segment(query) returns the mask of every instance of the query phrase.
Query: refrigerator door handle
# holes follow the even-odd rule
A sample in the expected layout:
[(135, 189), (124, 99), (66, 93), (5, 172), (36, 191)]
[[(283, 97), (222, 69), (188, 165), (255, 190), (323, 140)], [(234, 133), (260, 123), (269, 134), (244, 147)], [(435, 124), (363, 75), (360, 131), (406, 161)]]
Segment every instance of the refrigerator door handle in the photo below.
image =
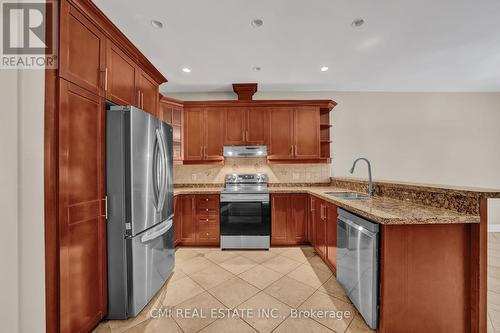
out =
[(162, 211), (165, 203), (167, 191), (166, 180), (167, 182), (167, 163), (166, 159), (167, 159), (166, 153), (165, 142), (163, 136), (157, 127), (156, 132), (157, 138), (161, 154), (161, 177), (160, 186), (159, 201), (157, 209), (158, 212)]
[(153, 146), (153, 167), (152, 178), (153, 186), (152, 186), (154, 194), (154, 204), (156, 211), (159, 211), (160, 193), (159, 183), (160, 181), (160, 174), (161, 170), (160, 169), (158, 156), (160, 153), (160, 146), (158, 133), (156, 133), (156, 141)]
[(173, 224), (173, 221), (174, 220), (170, 219), (166, 221), (165, 225), (161, 228), (150, 233), (149, 232), (142, 236), (141, 239), (141, 243), (145, 243), (159, 237), (169, 231)]

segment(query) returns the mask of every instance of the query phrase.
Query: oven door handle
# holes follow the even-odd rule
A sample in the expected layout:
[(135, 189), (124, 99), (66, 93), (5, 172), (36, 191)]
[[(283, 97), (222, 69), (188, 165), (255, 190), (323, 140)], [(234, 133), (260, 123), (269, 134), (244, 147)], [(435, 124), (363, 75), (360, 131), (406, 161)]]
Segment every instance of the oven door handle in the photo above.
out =
[(254, 202), (265, 203), (270, 201), (269, 196), (269, 194), (235, 194), (237, 195), (231, 194), (221, 194), (220, 197), (220, 202)]

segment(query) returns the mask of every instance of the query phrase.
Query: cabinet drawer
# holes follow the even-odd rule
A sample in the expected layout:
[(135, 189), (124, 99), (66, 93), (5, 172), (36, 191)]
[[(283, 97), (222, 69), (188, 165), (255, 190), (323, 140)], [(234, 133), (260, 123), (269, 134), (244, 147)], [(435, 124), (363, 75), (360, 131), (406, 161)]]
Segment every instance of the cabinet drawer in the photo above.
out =
[(212, 241), (217, 242), (219, 239), (219, 226), (218, 224), (210, 223), (205, 223), (207, 224), (200, 223), (198, 226), (198, 236), (199, 240), (206, 241)]
[(203, 207), (197, 206), (197, 214), (199, 215), (214, 216), (218, 216), (219, 214), (219, 208), (213, 208)]
[(199, 215), (198, 218), (198, 224), (200, 225), (204, 225), (213, 224), (218, 226), (219, 224), (219, 216), (217, 215)]
[(208, 215), (207, 211), (208, 212), (218, 214), (219, 208), (219, 198), (216, 194), (215, 196), (205, 196), (197, 197), (196, 199), (196, 203), (197, 211), (200, 212), (204, 212)]

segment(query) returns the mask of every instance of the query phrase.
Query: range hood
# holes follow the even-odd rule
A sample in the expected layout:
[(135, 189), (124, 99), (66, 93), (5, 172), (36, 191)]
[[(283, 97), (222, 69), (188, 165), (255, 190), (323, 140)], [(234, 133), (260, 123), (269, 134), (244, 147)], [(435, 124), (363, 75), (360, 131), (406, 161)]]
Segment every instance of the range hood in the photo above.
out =
[(224, 157), (229, 158), (235, 157), (242, 158), (263, 157), (267, 156), (267, 146), (263, 145), (258, 146), (224, 146), (223, 153)]

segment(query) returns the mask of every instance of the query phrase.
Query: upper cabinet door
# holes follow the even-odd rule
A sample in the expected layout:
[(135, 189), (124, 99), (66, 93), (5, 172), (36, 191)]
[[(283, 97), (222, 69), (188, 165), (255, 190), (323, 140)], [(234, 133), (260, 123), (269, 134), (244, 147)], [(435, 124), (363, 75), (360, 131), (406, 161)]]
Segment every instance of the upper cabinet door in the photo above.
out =
[(102, 32), (98, 29), (90, 22), (76, 9), (66, 1), (61, 1), (60, 46), (60, 76), (77, 85), (97, 95), (104, 95), (105, 57), (105, 51), (106, 39)]
[(139, 91), (139, 107), (143, 110), (157, 117), (158, 112), (157, 112), (159, 100), (159, 85), (147, 74), (141, 70), (139, 70), (139, 85), (138, 83)]
[(294, 110), (294, 158), (303, 159), (316, 159), (320, 158), (320, 113), (318, 108), (314, 107), (300, 107)]
[(246, 144), (251, 145), (263, 145), (267, 143), (268, 123), (268, 107), (261, 107), (259, 108), (248, 108), (246, 114), (246, 129), (245, 138)]
[(136, 85), (136, 66), (134, 62), (114, 44), (110, 41), (108, 41), (107, 46), (106, 59), (106, 63), (104, 87), (106, 91), (106, 98), (118, 104), (125, 105), (136, 105), (137, 100)]
[(268, 142), (268, 159), (289, 159), (293, 157), (292, 144), (292, 132), (293, 114), (294, 110), (289, 108), (273, 108), (269, 110), (269, 128), (268, 133), (269, 137)]
[(245, 145), (245, 135), (246, 131), (245, 126), (245, 118), (246, 112), (245, 108), (239, 107), (235, 107), (233, 108), (229, 108), (225, 110), (225, 128), (224, 145)]
[(184, 111), (184, 117), (185, 121), (184, 128), (184, 135), (183, 139), (184, 143), (184, 160), (202, 160), (204, 155), (203, 151), (204, 143), (204, 110), (200, 108), (201, 109), (190, 109), (186, 108)]
[(224, 130), (224, 122), (225, 110), (215, 109), (209, 109), (204, 112), (206, 113), (205, 128), (204, 158), (207, 160), (223, 160)]

